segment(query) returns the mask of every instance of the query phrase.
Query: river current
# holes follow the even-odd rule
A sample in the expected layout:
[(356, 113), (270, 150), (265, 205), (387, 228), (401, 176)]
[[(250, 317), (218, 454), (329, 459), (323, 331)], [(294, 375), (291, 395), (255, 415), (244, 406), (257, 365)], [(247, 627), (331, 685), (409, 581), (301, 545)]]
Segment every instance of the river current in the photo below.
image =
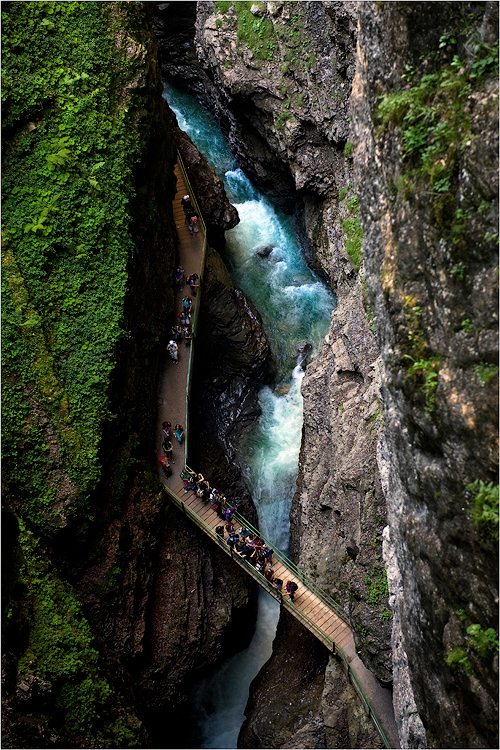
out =
[[(191, 96), (164, 82), (164, 96), (177, 117), (179, 125), (189, 136), (223, 181), (229, 200), (238, 210), (241, 222), (227, 233), (224, 259), (234, 281), (251, 300), (261, 315), (274, 360), (276, 373), (274, 386), (261, 388), (259, 397), (262, 415), (243, 445), (243, 469), (258, 513), (259, 527), (264, 535), (285, 552), (288, 548), (290, 504), (295, 490), (302, 426), (302, 399), (300, 387), (304, 373), (298, 351), (306, 342), (312, 346), (311, 357), (318, 353), (328, 329), (335, 298), (331, 291), (306, 265), (291, 221), (257, 190), (236, 163), (215, 119)], [(194, 686), (192, 694), (193, 715), (198, 721), (184, 747), (209, 748), (236, 748), (251, 682), (271, 654), (279, 613), (279, 604), (261, 589), (256, 629), (250, 647), (229, 659), (210, 675)], [(258, 257), (257, 250), (273, 247), (267, 258)]]

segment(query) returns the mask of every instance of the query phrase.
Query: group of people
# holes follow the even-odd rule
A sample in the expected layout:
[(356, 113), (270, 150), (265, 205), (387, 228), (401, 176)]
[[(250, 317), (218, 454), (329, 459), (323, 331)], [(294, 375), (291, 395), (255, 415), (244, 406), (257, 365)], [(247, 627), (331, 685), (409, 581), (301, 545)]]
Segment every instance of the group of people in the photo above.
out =
[(185, 215), (185, 222), (188, 227), (190, 234), (193, 236), (198, 233), (199, 229), (198, 222), (198, 218), (195, 210), (191, 202), (189, 195), (185, 195), (181, 200), (181, 204)]
[[(214, 487), (210, 487), (209, 483), (201, 473), (195, 472), (186, 466), (180, 475), (184, 485), (184, 492), (193, 491), (206, 503), (210, 503), (213, 509), (224, 522), (216, 527), (215, 532), (226, 541), (233, 551), (254, 566), (258, 572), (262, 574), (271, 585), (279, 591), (283, 591), (283, 581), (275, 576), (272, 567), (273, 550), (266, 545), (262, 538), (250, 532), (248, 528), (242, 526), (236, 530), (233, 516), (236, 510), (236, 506), (230, 504), (224, 495)], [(294, 581), (288, 581), (285, 585), (286, 592), (292, 602), (298, 587)]]
[(172, 470), (171, 465), (176, 463), (173, 459), (173, 445), (172, 443), (174, 436), (181, 446), (184, 436), (184, 430), (181, 424), (176, 424), (173, 429), (170, 421), (164, 421), (162, 424), (162, 449), (164, 454), (158, 458), (158, 461), (166, 478), (169, 478), (172, 474)]
[(171, 338), (167, 346), (168, 351), (174, 364), (178, 364), (179, 347), (183, 339), (186, 347), (190, 347), (192, 337), (191, 318), (193, 302), (191, 297), (188, 295), (182, 299), (182, 310), (177, 316), (177, 323), (171, 329)]

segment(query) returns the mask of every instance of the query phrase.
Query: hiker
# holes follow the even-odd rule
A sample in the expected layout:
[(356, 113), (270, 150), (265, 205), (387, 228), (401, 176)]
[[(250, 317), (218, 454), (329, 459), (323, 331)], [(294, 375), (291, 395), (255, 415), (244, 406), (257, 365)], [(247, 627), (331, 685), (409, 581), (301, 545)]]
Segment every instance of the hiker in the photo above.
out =
[(234, 550), (235, 546), (239, 540), (239, 538), (237, 534), (233, 532), (229, 536), (227, 540), (228, 545)]
[(294, 596), (298, 588), (298, 585), (293, 581), (287, 581), (286, 585), (285, 586), (287, 593), (289, 596), (291, 601), (293, 602)]
[(218, 535), (222, 537), (223, 540), (224, 538), (224, 527), (222, 526), (217, 526), (215, 530)]
[(226, 524), (226, 527), (225, 527), (228, 532), (228, 533), (232, 533), (236, 530), (235, 529), (234, 525), (230, 522)]
[(277, 589), (277, 590), (281, 592), (282, 588), (283, 581), (280, 579), (276, 578), (274, 579), (273, 580), (273, 587)]
[(164, 456), (159, 456), (158, 461), (167, 479), (172, 475), (172, 471), (170, 467), (170, 463), (168, 459)]
[(266, 565), (266, 562), (260, 551), (257, 551), (255, 566), (258, 571), (262, 574), (264, 573)]
[(192, 339), (192, 333), (191, 328), (187, 325), (185, 325), (183, 329), (184, 339), (186, 348), (187, 347), (189, 347)]
[(196, 477), (195, 472), (191, 471), (187, 467), (180, 473), (180, 477), (183, 481), (184, 487), (184, 492), (187, 493), (190, 487), (192, 480)]
[(185, 195), (181, 200), (181, 205), (184, 212), (186, 214), (194, 211), (194, 209), (190, 200), (190, 196), (189, 195)]
[(183, 307), (183, 312), (190, 316), (192, 312), (192, 298), (189, 296), (185, 296), (182, 301)]
[(179, 289), (182, 289), (184, 278), (184, 270), (182, 267), (178, 266), (175, 271), (174, 273), (175, 279), (175, 281)]
[(171, 436), (171, 432), (170, 427), (171, 429), (171, 423), (168, 421), (164, 421), (162, 424), (162, 435), (164, 440), (168, 440)]
[(192, 211), (186, 214), (185, 223), (187, 224), (191, 237), (198, 233), (199, 229), (198, 224), (198, 218)]
[(272, 559), (273, 551), (265, 545), (263, 545), (262, 549), (262, 553), (266, 561), (272, 564)]
[(173, 340), (178, 344), (181, 340), (183, 336), (183, 331), (180, 325), (175, 325), (177, 326), (172, 326), (171, 331)]
[(234, 509), (235, 511), (235, 507), (233, 506), (229, 507), (228, 507), (225, 512), (225, 519), (227, 523), (230, 523), (232, 521), (233, 513)]
[(208, 481), (204, 480), (197, 482), (197, 496), (204, 500), (208, 500), (209, 485)]
[(196, 296), (199, 285), (196, 282), (198, 278), (198, 274), (194, 273), (187, 277), (186, 282), (190, 287), (192, 295)]
[[(162, 447), (166, 456), (169, 460), (172, 460), (173, 451), (172, 444), (170, 439), (167, 439), (163, 442)], [(172, 463), (176, 463), (173, 460)]]
[(274, 576), (274, 571), (270, 568), (268, 568), (264, 573), (265, 578), (271, 583), (272, 583)]
[(174, 434), (177, 439), (179, 443), (179, 445), (182, 445), (182, 441), (184, 436), (184, 432), (183, 428), (180, 424), (176, 424), (174, 430)]
[(249, 536), (250, 533), (249, 530), (244, 527), (240, 527), (242, 528), (238, 529), (238, 533), (242, 538), (244, 541), (248, 535)]
[(176, 342), (172, 339), (167, 346), (167, 350), (169, 351), (171, 357), (174, 364), (178, 364), (178, 346)]

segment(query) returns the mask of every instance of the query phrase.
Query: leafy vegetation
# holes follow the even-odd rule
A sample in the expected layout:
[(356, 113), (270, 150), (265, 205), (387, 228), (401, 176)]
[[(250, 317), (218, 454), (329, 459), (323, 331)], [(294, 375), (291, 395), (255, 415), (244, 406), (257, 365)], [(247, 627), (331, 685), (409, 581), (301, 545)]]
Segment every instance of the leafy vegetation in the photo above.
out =
[[(43, 527), (57, 511), (51, 509), (59, 489), (47, 477), (55, 461), (40, 423), (49, 418), (57, 458), (75, 492), (69, 511), (88, 509), (88, 499), (100, 476), (99, 450), (103, 423), (113, 417), (109, 407), (108, 393), (120, 340), (127, 335), (123, 321), (123, 308), (127, 285), (127, 265), (135, 250), (130, 231), (133, 169), (141, 154), (141, 139), (134, 117), (137, 105), (123, 92), (135, 73), (135, 62), (117, 42), (121, 19), (111, 17), (111, 4), (88, 2), (12, 3), (2, 12), (4, 168), (2, 187), (3, 213), (2, 335), (3, 369), (3, 469), (14, 490), (22, 495), (26, 518)], [(27, 409), (27, 382), (31, 405)]]
[(498, 540), (499, 536), (499, 485), (492, 482), (487, 484), (477, 479), (467, 486), (465, 492), (466, 498), (470, 500), (470, 510), (472, 521), (479, 526), (485, 529), (494, 539)]
[[(499, 650), (499, 638), (498, 633), (495, 629), (490, 627), (485, 630), (477, 622), (467, 627), (465, 639), (466, 646), (457, 645), (447, 651), (444, 658), (447, 664), (452, 667), (463, 671), (465, 675), (470, 676), (474, 674), (474, 670), (470, 656), (473, 651), (480, 659), (487, 660), (491, 653)], [(465, 618), (461, 617), (463, 623)]]
[(385, 569), (380, 571), (377, 578), (370, 578), (368, 575), (365, 579), (365, 583), (369, 586), (369, 593), (367, 601), (368, 605), (374, 605), (379, 603), (383, 599), (387, 599), (389, 595), (387, 576)]
[(498, 375), (499, 369), (498, 365), (491, 364), (479, 363), (474, 366), (474, 370), (476, 375), (480, 380), (483, 384), (487, 384), (494, 378)]
[(28, 616), (30, 628), (29, 645), (18, 665), (20, 673), (30, 672), (35, 674), (43, 690), (53, 692), (59, 713), (58, 723), (62, 720), (62, 736), (79, 736), (83, 733), (95, 737), (102, 746), (130, 747), (137, 745), (139, 734), (138, 723), (116, 713), (116, 702), (118, 698), (104, 676), (89, 624), (83, 614), (80, 603), (69, 585), (61, 582), (52, 566), (45, 560), (34, 535), (21, 524), (20, 542), (24, 558), (23, 579), (31, 601)]
[(422, 177), (430, 183), (435, 217), (438, 224), (442, 224), (447, 216), (453, 227), (452, 234), (459, 235), (463, 230), (465, 216), (451, 214), (453, 202), (451, 192), (458, 175), (458, 156), (470, 137), (470, 119), (464, 108), (466, 102), (473, 89), (481, 86), (487, 78), (498, 76), (498, 41), (490, 48), (478, 39), (472, 40), (474, 61), (470, 63), (453, 54), (449, 51), (457, 41), (450, 33), (441, 37), (440, 48), (435, 54), (435, 70), (424, 74), (419, 80), (413, 67), (407, 64), (405, 77), (408, 82), (403, 90), (390, 92), (381, 98), (377, 113), (380, 131), (397, 124), (401, 129), (404, 161), (406, 165), (405, 179), (407, 183), (418, 177)]
[[(3, 644), (9, 653), (55, 709), (53, 731), (77, 746), (89, 740), (97, 746), (136, 747), (140, 728), (122, 712), (122, 700), (106, 677), (90, 627), (75, 593), (46, 558), (39, 539), (63, 524), (61, 517), (77, 513), (81, 527), (93, 522), (92, 498), (101, 479), (101, 444), (104, 427), (114, 418), (109, 402), (120, 344), (128, 334), (123, 320), (129, 268), (135, 252), (130, 204), (134, 197), (134, 168), (141, 158), (149, 124), (138, 114), (145, 102), (133, 89), (142, 60), (141, 33), (142, 11), (138, 4), (84, 2), (13, 3), (2, 6), (3, 200), (2, 254), (2, 448), (4, 496), (22, 519), (20, 540), (24, 561), (9, 615), (9, 639)], [(117, 491), (126, 479), (124, 466), (119, 465), (115, 477)]]
[(363, 234), (358, 214), (359, 210), (359, 206), (357, 196), (355, 196), (347, 202), (347, 207), (350, 213), (354, 214), (353, 218), (345, 218), (342, 225), (346, 238), (345, 249), (351, 260), (355, 271), (358, 273), (363, 261), (361, 250), (363, 239)]

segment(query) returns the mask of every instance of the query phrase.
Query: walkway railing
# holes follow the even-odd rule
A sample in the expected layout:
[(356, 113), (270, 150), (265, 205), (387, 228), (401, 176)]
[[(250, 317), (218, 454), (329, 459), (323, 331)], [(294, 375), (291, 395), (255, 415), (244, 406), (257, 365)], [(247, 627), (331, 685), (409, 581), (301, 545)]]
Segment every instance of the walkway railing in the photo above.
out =
[(192, 330), (192, 343), (190, 350), (186, 386), (186, 406), (185, 429), (185, 450), (186, 462), (190, 461), (188, 452), (189, 442), (189, 429), (190, 397), (194, 359), (195, 343), (197, 331), (202, 292), (202, 287), (204, 275), (207, 245), (206, 226), (199, 205), (187, 174), (187, 172), (179, 150), (177, 150), (177, 156), (178, 164), (186, 185), (190, 198), (192, 204), (196, 212), (200, 229), (203, 233), (203, 243), (200, 267), (198, 292), (196, 296), (193, 313)]
[[(325, 633), (303, 612), (289, 598), (283, 598), (282, 592), (275, 588), (252, 564), (236, 553), (230, 545), (172, 490), (164, 484), (164, 490), (177, 507), (187, 516), (262, 587), (301, 622), (322, 642), (333, 652), (340, 656), (349, 677), (368, 714), (373, 721), (386, 747), (391, 747), (369, 702), (355, 674), (343, 649), (335, 644), (334, 640)], [(349, 617), (335, 601), (308, 578), (302, 570), (268, 540), (237, 511), (232, 514), (235, 521), (263, 539), (276, 558), (282, 563), (316, 596), (350, 626)], [(200, 269), (200, 284), (194, 307), (192, 329), (194, 344), (198, 322), (207, 247), (206, 228), (197, 200), (189, 180), (180, 152), (177, 151), (178, 163), (193, 205), (197, 213), (200, 228), (203, 232), (204, 238)], [(195, 346), (191, 345), (190, 351), (186, 385), (185, 448), (186, 463), (188, 463), (189, 410)]]

